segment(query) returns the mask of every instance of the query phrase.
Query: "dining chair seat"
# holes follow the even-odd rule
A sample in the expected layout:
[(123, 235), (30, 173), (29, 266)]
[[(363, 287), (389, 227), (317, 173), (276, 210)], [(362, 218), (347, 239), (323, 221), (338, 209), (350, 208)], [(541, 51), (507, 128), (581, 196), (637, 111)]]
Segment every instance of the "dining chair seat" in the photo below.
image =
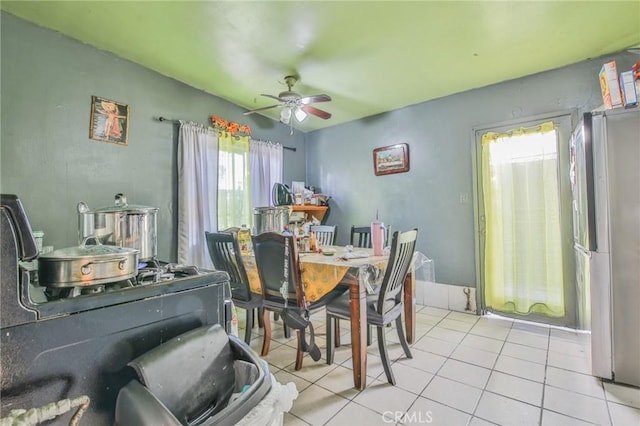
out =
[[(367, 295), (366, 308), (367, 326), (376, 326), (378, 346), (384, 369), (388, 382), (395, 385), (395, 379), (392, 371), (387, 349), (385, 333), (386, 326), (394, 321), (400, 343), (408, 359), (412, 357), (404, 332), (404, 327), (402, 321), (402, 313), (404, 309), (403, 292), (404, 282), (413, 258), (417, 237), (417, 229), (405, 232), (397, 232), (393, 235), (390, 255), (383, 279), (375, 294)], [(338, 319), (351, 320), (350, 299), (342, 296), (326, 304), (326, 318), (327, 364), (332, 364), (334, 355), (333, 334), (334, 322)]]
[[(205, 232), (205, 235), (210, 256), (216, 270), (226, 271), (229, 276), (229, 281), (231, 289), (231, 295), (233, 303), (246, 311), (245, 335), (244, 340), (248, 345), (250, 343), (256, 308), (261, 313), (263, 302), (262, 296), (252, 292), (250, 286), (245, 267), (242, 259), (237, 237), (237, 233), (231, 232)], [(260, 314), (258, 318), (259, 325), (262, 325), (262, 319)]]

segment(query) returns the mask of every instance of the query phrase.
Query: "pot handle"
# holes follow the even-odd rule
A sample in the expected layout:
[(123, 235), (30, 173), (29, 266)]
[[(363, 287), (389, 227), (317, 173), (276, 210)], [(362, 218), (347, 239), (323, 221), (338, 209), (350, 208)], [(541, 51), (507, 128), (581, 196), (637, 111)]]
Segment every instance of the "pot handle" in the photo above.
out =
[(102, 245), (102, 244), (99, 239), (95, 236), (88, 236), (84, 238), (80, 246), (82, 248), (86, 248), (88, 242), (90, 241), (94, 241), (94, 244), (91, 245)]
[(80, 201), (77, 206), (77, 209), (79, 213), (86, 213), (90, 211), (89, 207), (88, 206), (85, 202), (81, 201)]
[(119, 193), (115, 195), (115, 204), (116, 206), (127, 207), (128, 205), (126, 196), (122, 193)]
[(100, 260), (93, 260), (81, 266), (81, 273), (84, 275), (88, 275), (91, 271), (90, 265), (95, 264), (113, 263), (117, 262), (119, 270), (124, 270), (126, 267), (127, 257), (122, 257), (120, 258), (115, 258)]

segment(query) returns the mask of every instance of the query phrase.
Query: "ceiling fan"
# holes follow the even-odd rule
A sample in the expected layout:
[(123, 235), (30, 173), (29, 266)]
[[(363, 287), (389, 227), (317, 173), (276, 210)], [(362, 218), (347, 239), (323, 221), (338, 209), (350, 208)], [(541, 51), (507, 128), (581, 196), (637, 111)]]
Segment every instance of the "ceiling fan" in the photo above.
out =
[(285, 124), (290, 124), (292, 115), (300, 122), (301, 122), (310, 114), (323, 119), (329, 119), (332, 114), (314, 107), (309, 104), (331, 101), (331, 96), (324, 94), (309, 96), (303, 96), (291, 90), (298, 80), (298, 76), (287, 76), (283, 79), (289, 90), (280, 93), (276, 96), (267, 94), (260, 95), (277, 100), (279, 103), (245, 112), (244, 115), (248, 115), (254, 113), (278, 107), (283, 108), (280, 114), (280, 121)]

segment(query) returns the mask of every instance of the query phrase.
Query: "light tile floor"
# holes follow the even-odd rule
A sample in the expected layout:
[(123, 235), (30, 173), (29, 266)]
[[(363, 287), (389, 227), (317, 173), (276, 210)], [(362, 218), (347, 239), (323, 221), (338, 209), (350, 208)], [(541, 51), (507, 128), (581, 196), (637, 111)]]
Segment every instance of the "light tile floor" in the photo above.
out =
[[(294, 370), (296, 339), (285, 339), (281, 325), (274, 324), (270, 352), (266, 357), (270, 370), (280, 383), (295, 382), (299, 394), (290, 411), (284, 415), (284, 425), (492, 425), (590, 425), (640, 426), (640, 389), (602, 381), (590, 375), (590, 334), (491, 317), (483, 317), (425, 306), (418, 306), (416, 341), (411, 346), (413, 359), (407, 359), (398, 341), (395, 327), (387, 328), (387, 339), (393, 370), (397, 383), (395, 387), (387, 383), (375, 340), (368, 350), (367, 386), (364, 391), (354, 390), (351, 363), (351, 352), (348, 321), (341, 321), (343, 346), (337, 348), (333, 365), (326, 365), (325, 321), (323, 312), (313, 315), (317, 343), (324, 357), (316, 363), (307, 355), (299, 372)], [(259, 354), (262, 344), (262, 330), (255, 327), (251, 347)], [(240, 336), (244, 336), (242, 320), (244, 312), (240, 310)]]

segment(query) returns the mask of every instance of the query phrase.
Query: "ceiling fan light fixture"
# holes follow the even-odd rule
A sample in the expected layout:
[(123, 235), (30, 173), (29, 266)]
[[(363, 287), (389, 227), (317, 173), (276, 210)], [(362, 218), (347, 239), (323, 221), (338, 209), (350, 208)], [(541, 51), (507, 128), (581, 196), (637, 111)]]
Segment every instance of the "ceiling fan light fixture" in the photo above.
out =
[(301, 122), (307, 117), (307, 113), (300, 108), (296, 108), (295, 112), (294, 114), (296, 119), (300, 122)]
[(302, 96), (298, 93), (293, 91), (293, 85), (299, 80), (298, 76), (289, 75), (285, 77), (285, 82), (288, 90), (280, 93), (277, 96), (269, 94), (262, 94), (260, 95), (278, 101), (279, 103), (262, 107), (247, 111), (243, 114), (247, 115), (279, 107), (283, 108), (280, 112), (279, 121), (284, 124), (288, 124), (292, 123), (292, 116), (299, 122), (301, 122), (311, 115), (325, 120), (331, 118), (331, 114), (313, 106), (311, 104), (323, 102), (328, 102), (332, 100), (330, 96), (326, 94), (319, 94), (308, 96)]
[(280, 114), (280, 121), (285, 124), (287, 124), (290, 122), (291, 116), (292, 113), (290, 108), (283, 108)]

